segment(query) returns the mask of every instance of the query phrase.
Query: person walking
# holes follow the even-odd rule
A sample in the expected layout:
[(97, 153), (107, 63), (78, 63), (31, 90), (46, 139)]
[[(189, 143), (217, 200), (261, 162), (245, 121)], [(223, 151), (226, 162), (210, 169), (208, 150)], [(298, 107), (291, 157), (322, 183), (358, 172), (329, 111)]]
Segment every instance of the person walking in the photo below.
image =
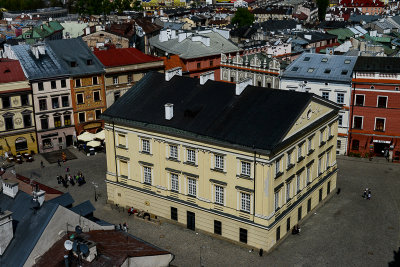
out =
[(39, 164), (41, 164), (41, 168), (44, 168), (44, 164), (42, 160), (41, 159), (41, 163)]
[(368, 190), (368, 192), (367, 199), (370, 200), (371, 198), (371, 190)]
[(124, 232), (127, 232), (128, 230), (128, 224), (127, 226), (126, 222), (124, 222), (123, 227)]
[(59, 158), (57, 161), (58, 162), (58, 166), (61, 167), (61, 162)]

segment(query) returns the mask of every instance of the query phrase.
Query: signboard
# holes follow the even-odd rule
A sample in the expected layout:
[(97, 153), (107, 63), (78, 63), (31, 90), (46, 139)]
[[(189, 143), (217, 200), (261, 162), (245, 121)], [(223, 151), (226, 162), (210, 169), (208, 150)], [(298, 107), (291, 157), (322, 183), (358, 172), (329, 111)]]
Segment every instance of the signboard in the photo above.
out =
[(392, 141), (378, 140), (373, 140), (374, 143), (383, 143), (390, 144), (391, 142)]

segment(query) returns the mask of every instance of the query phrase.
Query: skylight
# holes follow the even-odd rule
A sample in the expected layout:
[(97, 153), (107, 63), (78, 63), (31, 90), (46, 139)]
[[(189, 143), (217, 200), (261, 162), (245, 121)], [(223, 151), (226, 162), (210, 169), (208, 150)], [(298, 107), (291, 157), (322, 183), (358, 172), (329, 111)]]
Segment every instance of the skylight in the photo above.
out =
[(321, 62), (327, 62), (328, 60), (328, 58), (322, 58)]
[(347, 59), (343, 62), (346, 64), (350, 64), (351, 62), (351, 60), (349, 59)]
[(314, 70), (314, 68), (309, 68), (307, 72), (312, 73)]
[(298, 71), (299, 68), (297, 67), (293, 67), (291, 71), (295, 72)]
[(310, 57), (306, 57), (305, 56), (304, 61), (309, 61), (310, 59)]

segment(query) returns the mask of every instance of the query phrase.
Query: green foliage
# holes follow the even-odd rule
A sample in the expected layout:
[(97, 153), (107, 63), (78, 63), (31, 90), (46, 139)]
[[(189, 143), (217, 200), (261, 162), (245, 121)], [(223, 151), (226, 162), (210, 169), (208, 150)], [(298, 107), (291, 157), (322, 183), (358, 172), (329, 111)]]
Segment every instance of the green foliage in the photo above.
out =
[(325, 19), (326, 11), (329, 5), (329, 0), (316, 0), (316, 1), (318, 8), (318, 15), (319, 21), (324, 21)]
[(43, 0), (0, 0), (0, 7), (6, 9), (10, 11), (15, 11), (28, 10), (42, 8), (46, 6)]
[(246, 8), (238, 8), (233, 18), (232, 19), (231, 23), (235, 25), (238, 24), (239, 27), (252, 25), (254, 21), (254, 14), (253, 14)]
[(86, 15), (103, 14), (107, 15), (114, 11), (120, 14), (126, 10), (138, 10), (136, 11), (142, 10), (140, 1), (134, 0), (115, 0), (111, 3), (110, 0), (75, 0), (75, 8), (78, 13), (82, 15)]

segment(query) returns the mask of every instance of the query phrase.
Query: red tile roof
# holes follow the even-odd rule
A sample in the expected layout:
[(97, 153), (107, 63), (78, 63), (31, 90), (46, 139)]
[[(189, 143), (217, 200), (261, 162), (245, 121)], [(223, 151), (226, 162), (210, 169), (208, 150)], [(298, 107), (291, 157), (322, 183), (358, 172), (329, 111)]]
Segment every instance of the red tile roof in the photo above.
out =
[(157, 61), (161, 61), (162, 59), (157, 57), (145, 54), (135, 48), (117, 48), (119, 49), (114, 49), (94, 51), (94, 53), (104, 66), (108, 67), (119, 66), (144, 63)]
[(171, 56), (169, 58), (165, 57), (162, 57), (163, 61), (164, 60), (165, 71), (166, 70), (172, 69), (177, 67), (181, 67), (183, 72), (187, 71), (187, 69), (185, 65), (181, 59), (180, 59), (178, 55), (169, 55)]
[(5, 83), (21, 81), (25, 81), (26, 79), (22, 68), (18, 60), (2, 59), (0, 59), (0, 83)]

